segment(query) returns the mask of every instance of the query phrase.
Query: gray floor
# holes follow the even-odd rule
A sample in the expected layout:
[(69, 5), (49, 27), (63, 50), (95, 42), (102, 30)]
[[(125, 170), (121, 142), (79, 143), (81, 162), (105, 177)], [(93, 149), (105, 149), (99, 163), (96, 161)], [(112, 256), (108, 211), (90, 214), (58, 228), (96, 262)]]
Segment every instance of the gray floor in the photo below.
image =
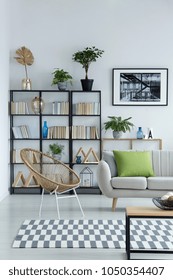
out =
[[(10, 195), (0, 203), (0, 260), (25, 259), (35, 260), (48, 259), (63, 260), (67, 259), (96, 260), (112, 260), (116, 259), (121, 260), (126, 259), (125, 250), (101, 249), (26, 249), (16, 249), (12, 248), (12, 243), (22, 223), (26, 219), (38, 219), (38, 210), (41, 196), (37, 195)], [(111, 211), (111, 200), (101, 195), (79, 195), (80, 200), (84, 210), (86, 219), (125, 219), (125, 206), (149, 206), (153, 205), (151, 199), (119, 199), (115, 213)], [(82, 216), (75, 199), (62, 199), (60, 203), (61, 219), (80, 219)], [(54, 196), (45, 195), (42, 214), (42, 219), (56, 219), (56, 208)], [(140, 254), (140, 258), (150, 258), (173, 259), (173, 255), (154, 255)], [(133, 256), (138, 259), (138, 256)]]

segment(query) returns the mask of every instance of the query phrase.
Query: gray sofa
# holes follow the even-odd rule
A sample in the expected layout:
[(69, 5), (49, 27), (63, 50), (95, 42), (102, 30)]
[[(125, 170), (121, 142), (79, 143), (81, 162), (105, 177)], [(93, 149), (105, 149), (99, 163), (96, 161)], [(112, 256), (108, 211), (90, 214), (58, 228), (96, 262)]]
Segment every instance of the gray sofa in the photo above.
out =
[(169, 191), (173, 191), (173, 151), (168, 151), (158, 150), (156, 151), (151, 151), (151, 155), (153, 168), (155, 176), (146, 178), (147, 177), (118, 177), (117, 172), (116, 163), (112, 151), (104, 151), (102, 159), (99, 163), (97, 169), (97, 181), (100, 189), (103, 194), (108, 197), (113, 199), (112, 206), (112, 210), (114, 211), (116, 207), (117, 199), (127, 197), (147, 197), (151, 198), (155, 197), (159, 197), (165, 194)]

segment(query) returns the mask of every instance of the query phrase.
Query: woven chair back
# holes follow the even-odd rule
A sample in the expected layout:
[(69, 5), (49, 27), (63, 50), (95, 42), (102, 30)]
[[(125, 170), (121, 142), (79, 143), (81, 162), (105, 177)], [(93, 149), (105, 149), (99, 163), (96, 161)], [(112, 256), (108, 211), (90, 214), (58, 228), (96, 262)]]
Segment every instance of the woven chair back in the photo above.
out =
[(22, 160), (29, 169), (32, 174), (35, 178), (38, 184), (47, 191), (51, 192), (57, 188), (57, 191), (60, 193), (66, 191), (66, 190), (78, 187), (80, 183), (80, 179), (78, 175), (69, 166), (58, 160), (44, 153), (37, 150), (26, 148), (21, 150), (20, 155)]

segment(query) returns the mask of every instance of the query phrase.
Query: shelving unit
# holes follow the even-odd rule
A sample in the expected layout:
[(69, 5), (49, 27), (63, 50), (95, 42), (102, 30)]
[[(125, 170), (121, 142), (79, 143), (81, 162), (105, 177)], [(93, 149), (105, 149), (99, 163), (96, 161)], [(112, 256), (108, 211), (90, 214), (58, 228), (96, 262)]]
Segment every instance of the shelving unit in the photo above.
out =
[(117, 139), (113, 138), (103, 138), (101, 148), (102, 146), (102, 151), (105, 150), (117, 149), (122, 150), (161, 150), (162, 148), (162, 139), (154, 138), (150, 139), (146, 139), (128, 138), (121, 138)]
[[(99, 90), (90, 92), (76, 91), (42, 90), (10, 90), (10, 169), (11, 173), (10, 180), (10, 190), (11, 194), (16, 193), (40, 193), (41, 189), (33, 182), (33, 178), (29, 178), (30, 185), (24, 186), (22, 179), (26, 180), (30, 174), (27, 173), (27, 170), (20, 159), (20, 149), (26, 147), (30, 147), (44, 152), (48, 152), (50, 143), (56, 143), (64, 145), (64, 153), (61, 160), (70, 166), (70, 167), (75, 169), (78, 174), (86, 167), (93, 169), (93, 184), (90, 186), (82, 186), (78, 189), (78, 192), (90, 193), (99, 192), (97, 185), (96, 187), (95, 168), (97, 164), (96, 158), (101, 159), (101, 93)], [(32, 110), (31, 102), (36, 96), (44, 100), (45, 106), (43, 111), (37, 114), (35, 114)], [(75, 155), (80, 148), (82, 148), (83, 152), (82, 156), (89, 154), (86, 161), (78, 165), (75, 161)], [(42, 137), (42, 129), (44, 121), (47, 121), (49, 131), (46, 139)], [(14, 187), (14, 181), (18, 181)], [(14, 136), (14, 132), (16, 132), (15, 138)], [(19, 138), (17, 137), (21, 134)]]
[[(96, 180), (96, 176), (97, 158), (100, 159), (101, 157), (101, 91), (96, 91), (89, 92), (77, 91), (71, 91), (71, 113), (70, 124), (72, 129), (77, 126), (80, 126), (81, 128), (85, 127), (85, 131), (81, 136), (80, 132), (79, 135), (72, 135), (70, 143), (71, 145), (70, 150), (72, 151), (71, 155), (71, 159), (72, 166), (80, 175), (80, 177), (83, 176), (83, 172), (88, 171), (89, 172), (93, 172), (93, 174), (89, 173), (88, 174), (93, 176), (92, 185), (86, 183), (86, 186), (82, 185), (78, 192), (93, 193), (100, 193), (100, 189), (99, 191)], [(75, 157), (78, 153), (78, 151), (81, 156), (82, 164), (75, 164)], [(87, 162), (84, 157), (88, 155)]]

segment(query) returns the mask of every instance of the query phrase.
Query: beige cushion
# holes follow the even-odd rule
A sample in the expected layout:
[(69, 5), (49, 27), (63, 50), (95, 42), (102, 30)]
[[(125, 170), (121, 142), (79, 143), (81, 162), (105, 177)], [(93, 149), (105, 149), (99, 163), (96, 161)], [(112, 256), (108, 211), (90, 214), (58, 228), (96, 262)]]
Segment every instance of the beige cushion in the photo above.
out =
[(147, 188), (147, 179), (144, 177), (113, 177), (111, 180), (112, 187), (118, 189), (139, 189), (143, 190)]
[(173, 190), (173, 177), (149, 177), (148, 179), (147, 177), (148, 185), (148, 189), (153, 190)]

